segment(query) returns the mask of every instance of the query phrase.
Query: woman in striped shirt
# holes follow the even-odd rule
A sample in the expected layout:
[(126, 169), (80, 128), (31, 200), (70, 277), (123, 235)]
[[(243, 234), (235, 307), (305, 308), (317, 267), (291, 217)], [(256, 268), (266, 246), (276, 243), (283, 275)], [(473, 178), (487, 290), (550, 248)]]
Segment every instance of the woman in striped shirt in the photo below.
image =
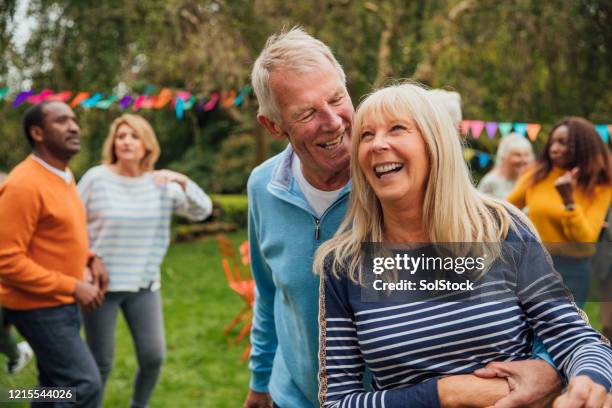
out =
[(102, 306), (93, 311), (84, 313), (84, 324), (87, 341), (105, 382), (113, 366), (114, 337), (117, 313), (121, 309), (132, 334), (138, 361), (138, 367), (130, 407), (146, 407), (158, 379), (165, 352), (165, 344), (160, 293), (160, 266), (169, 245), (171, 216), (176, 213), (191, 220), (203, 220), (212, 213), (212, 202), (202, 189), (184, 175), (168, 170), (152, 170), (161, 152), (153, 129), (145, 119), (138, 115), (124, 114), (113, 122), (103, 148), (103, 164), (92, 168), (83, 176), (78, 185), (79, 192), (86, 207), (90, 248), (102, 258), (109, 275), (109, 286)]
[[(455, 129), (447, 112), (416, 84), (402, 84), (379, 90), (364, 100), (356, 113), (352, 133), (351, 175), (353, 184), (349, 212), (334, 238), (321, 246), (314, 260), (315, 271), (321, 274), (321, 313), (320, 398), (322, 407), (407, 407), (454, 406), (456, 401), (428, 397), (432, 388), (442, 397), (449, 394), (446, 380), (484, 367), (490, 362), (530, 359), (534, 334), (540, 337), (560, 372), (569, 382), (568, 390), (555, 401), (555, 407), (602, 407), (612, 383), (612, 350), (586, 322), (561, 283), (529, 220), (518, 210), (479, 193), (472, 185)], [(369, 266), (382, 266), (361, 249), (367, 243), (473, 243), (472, 252), (483, 249), (483, 268), (465, 274), (457, 262), (450, 274), (476, 286), (473, 292), (454, 292), (434, 298), (434, 292), (407, 290), (398, 296), (398, 274), (401, 268), (391, 253), (388, 269), (392, 271), (383, 275)], [(468, 406), (492, 406), (502, 394), (482, 396)], [(363, 390), (362, 375), (366, 366), (373, 373), (372, 392)], [(415, 274), (434, 283), (422, 266)], [(423, 259), (432, 245), (426, 244), (418, 255)], [(386, 291), (376, 291), (387, 282)]]

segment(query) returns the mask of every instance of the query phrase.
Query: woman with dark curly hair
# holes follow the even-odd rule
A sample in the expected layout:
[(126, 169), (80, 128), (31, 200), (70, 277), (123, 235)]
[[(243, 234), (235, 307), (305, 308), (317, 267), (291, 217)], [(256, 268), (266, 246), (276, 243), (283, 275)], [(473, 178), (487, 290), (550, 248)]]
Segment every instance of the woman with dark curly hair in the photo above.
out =
[(612, 192), (611, 185), (612, 174), (610, 152), (601, 139), (592, 123), (580, 117), (569, 117), (558, 122), (553, 126), (541, 156), (533, 168), (527, 171), (519, 180), (514, 190), (506, 199), (520, 208), (528, 206), (528, 214), (551, 253), (555, 267), (561, 274), (574, 295), (578, 305), (582, 306), (588, 294), (590, 281), (589, 277), (594, 246), (588, 244), (596, 242), (601, 230), (610, 202)]

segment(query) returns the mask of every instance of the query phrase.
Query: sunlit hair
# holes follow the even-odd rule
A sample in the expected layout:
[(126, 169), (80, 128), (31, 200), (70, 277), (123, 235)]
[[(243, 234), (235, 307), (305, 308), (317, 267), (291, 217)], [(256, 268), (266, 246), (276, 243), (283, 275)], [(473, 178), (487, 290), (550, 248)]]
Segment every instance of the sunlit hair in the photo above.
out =
[(461, 97), (459, 93), (453, 91), (449, 91), (441, 89), (431, 89), (429, 91), (432, 96), (437, 103), (442, 105), (450, 115), (453, 122), (454, 127), (458, 130), (462, 120)]
[(362, 282), (361, 265), (362, 259), (361, 244), (365, 242), (383, 242), (383, 214), (381, 205), (358, 163), (357, 154), (362, 130), (377, 120), (394, 121), (413, 120), (426, 144), (429, 157), (430, 168), (423, 205), (423, 225), (431, 243), (468, 243), (473, 242), (498, 243), (505, 239), (510, 227), (515, 228), (511, 213), (534, 231), (531, 223), (520, 211), (507, 207), (502, 201), (487, 197), (476, 190), (463, 157), (462, 146), (450, 116), (444, 107), (422, 86), (410, 83), (384, 87), (365, 98), (357, 110), (352, 131), (351, 169), (352, 187), (348, 212), (334, 237), (322, 245), (315, 255), (314, 268), (316, 273), (324, 273), (324, 261), (333, 259), (331, 271), (336, 277), (345, 266), (349, 277), (354, 282)]
[(536, 183), (544, 179), (549, 174), (553, 167), (549, 152), (552, 142), (552, 136), (556, 129), (565, 125), (568, 129), (567, 153), (569, 157), (568, 169), (579, 167), (578, 184), (587, 194), (593, 193), (596, 185), (611, 185), (612, 174), (610, 152), (608, 148), (603, 142), (593, 124), (589, 121), (580, 117), (567, 117), (556, 123), (550, 131), (546, 144), (537, 162), (532, 182)]
[(129, 114), (123, 114), (112, 122), (110, 129), (102, 148), (102, 164), (113, 164), (117, 162), (117, 157), (115, 153), (114, 144), (115, 139), (118, 128), (123, 124), (129, 125), (134, 131), (142, 141), (146, 152), (140, 164), (141, 168), (146, 171), (154, 170), (154, 166), (160, 154), (160, 148), (154, 131), (148, 121), (139, 115)]
[(336, 70), (343, 83), (346, 82), (345, 73), (327, 45), (305, 32), (299, 25), (284, 33), (270, 35), (263, 49), (254, 64), (251, 75), (252, 85), (259, 104), (259, 114), (278, 122), (280, 118), (280, 113), (272, 91), (270, 81), (271, 73), (277, 70), (288, 70), (299, 73), (316, 71), (324, 60), (329, 61)]
[(517, 151), (525, 150), (529, 152), (529, 162), (533, 161), (534, 157), (532, 146), (530, 142), (523, 136), (517, 133), (510, 133), (502, 138), (499, 144), (496, 154), (496, 160), (495, 167), (500, 167), (505, 159), (509, 156), (510, 153)]

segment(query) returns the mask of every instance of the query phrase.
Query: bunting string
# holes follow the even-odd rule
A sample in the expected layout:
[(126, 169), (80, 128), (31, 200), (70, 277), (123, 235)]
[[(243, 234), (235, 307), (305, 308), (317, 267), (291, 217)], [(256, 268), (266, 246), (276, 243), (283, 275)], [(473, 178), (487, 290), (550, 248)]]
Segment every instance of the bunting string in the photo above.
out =
[[(226, 109), (243, 105), (252, 92), (252, 87), (247, 84), (240, 88), (213, 92), (208, 95), (196, 95), (184, 90), (176, 90), (166, 87), (162, 88), (158, 94), (152, 94), (153, 86), (148, 86), (145, 94), (126, 94), (121, 96), (110, 93), (80, 91), (76, 92), (68, 91), (55, 92), (51, 89), (44, 89), (39, 92), (32, 90), (21, 91), (15, 94), (10, 105), (15, 109), (26, 103), (35, 104), (45, 101), (61, 101), (67, 103), (73, 108), (80, 107), (84, 109), (108, 109), (115, 104), (119, 109), (137, 111), (144, 109), (162, 109), (168, 106), (174, 110), (176, 118), (180, 120), (184, 117), (186, 111), (193, 109), (207, 112), (219, 107)], [(9, 101), (9, 87), (0, 87), (0, 101)]]
[[(460, 132), (466, 137), (470, 135), (475, 139), (479, 139), (484, 131), (489, 139), (494, 139), (498, 131), (503, 137), (513, 131), (527, 138), (533, 142), (535, 142), (539, 135), (542, 128), (541, 124), (537, 123), (511, 122), (488, 122), (477, 120), (463, 120), (460, 124)], [(594, 126), (604, 142), (608, 144), (610, 140), (610, 135), (612, 132), (612, 124), (597, 124)]]

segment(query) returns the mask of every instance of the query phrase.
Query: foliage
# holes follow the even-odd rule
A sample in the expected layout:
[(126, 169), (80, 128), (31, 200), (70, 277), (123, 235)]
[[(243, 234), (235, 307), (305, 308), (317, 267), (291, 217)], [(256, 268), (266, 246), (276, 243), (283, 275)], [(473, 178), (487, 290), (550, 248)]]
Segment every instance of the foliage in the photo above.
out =
[[(57, 89), (146, 93), (158, 92), (161, 85), (188, 90), (200, 95), (245, 85), (253, 62), (269, 34), (300, 24), (331, 47), (346, 70), (349, 90), (355, 102), (372, 89), (394, 78), (412, 78), (431, 86), (455, 89), (462, 95), (465, 118), (551, 124), (566, 115), (580, 115), (601, 123), (612, 122), (612, 88), (606, 85), (612, 70), (612, 5), (606, 0), (518, 0), (510, 2), (492, 2), (485, 0), (316, 0), (306, 3), (275, 0), (127, 0), (30, 0), (28, 14), (37, 22), (23, 52), (17, 51), (14, 26), (16, 2), (11, 0), (0, 6), (0, 85)], [(184, 171), (209, 191), (243, 193), (248, 170), (274, 153), (274, 145), (256, 122), (256, 106), (251, 98), (242, 107), (208, 112), (189, 110), (183, 120), (177, 120), (170, 109), (139, 112), (151, 120), (163, 146), (159, 166)], [(99, 160), (99, 150), (111, 120), (123, 112), (118, 109), (89, 111), (77, 109), (85, 139), (83, 152), (73, 164), (77, 175)], [(14, 111), (5, 103), (0, 103), (0, 168), (11, 168), (28, 151), (19, 132), (19, 119), (24, 108)], [(225, 171), (222, 165), (231, 165), (231, 171)]]
[(247, 227), (248, 208), (247, 195), (231, 195), (223, 194), (225, 195), (216, 194), (211, 197), (215, 203), (219, 205), (221, 210), (220, 221), (233, 223), (243, 228)]

